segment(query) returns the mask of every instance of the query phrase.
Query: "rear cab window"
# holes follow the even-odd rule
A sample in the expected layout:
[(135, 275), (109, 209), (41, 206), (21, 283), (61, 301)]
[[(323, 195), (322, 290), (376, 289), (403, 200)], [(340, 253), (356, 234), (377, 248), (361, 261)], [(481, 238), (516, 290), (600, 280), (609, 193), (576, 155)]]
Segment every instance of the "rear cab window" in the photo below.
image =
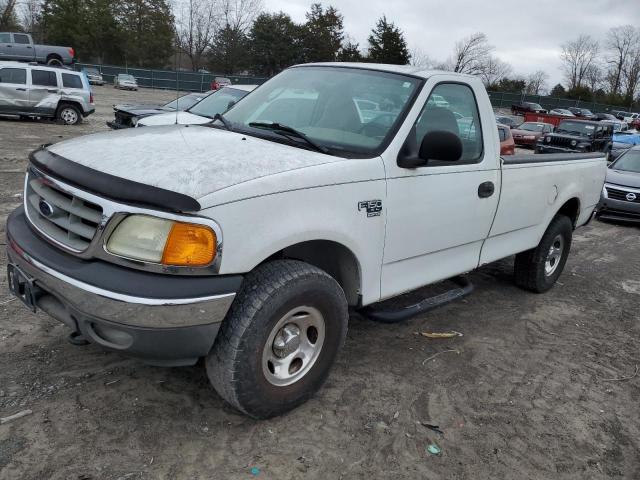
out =
[(0, 33), (0, 43), (11, 43), (11, 35), (8, 33)]
[(58, 86), (57, 82), (56, 73), (52, 71), (32, 69), (31, 72), (32, 85), (35, 86), (54, 87)]
[(17, 84), (22, 85), (26, 85), (26, 69), (20, 68), (2, 68), (0, 71), (0, 83)]

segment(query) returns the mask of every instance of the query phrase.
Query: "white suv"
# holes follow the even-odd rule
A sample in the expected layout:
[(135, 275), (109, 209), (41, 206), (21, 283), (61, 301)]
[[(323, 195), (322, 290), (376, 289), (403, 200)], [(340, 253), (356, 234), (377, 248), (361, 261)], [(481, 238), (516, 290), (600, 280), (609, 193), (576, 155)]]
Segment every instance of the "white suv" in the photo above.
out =
[(64, 69), (13, 62), (0, 62), (0, 114), (17, 115), (21, 117), (35, 117), (56, 118), (62, 123), (70, 125), (80, 123), (81, 119), (89, 115), (95, 111), (93, 96), (86, 75), (82, 73)]

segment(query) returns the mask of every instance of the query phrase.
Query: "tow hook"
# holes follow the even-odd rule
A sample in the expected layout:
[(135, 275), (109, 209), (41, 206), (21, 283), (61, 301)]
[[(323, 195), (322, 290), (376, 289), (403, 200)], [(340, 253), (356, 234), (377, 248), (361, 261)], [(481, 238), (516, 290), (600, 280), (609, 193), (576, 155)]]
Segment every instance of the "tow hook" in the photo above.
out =
[(78, 331), (74, 331), (68, 335), (67, 339), (70, 344), (77, 346), (85, 346), (89, 344), (90, 342), (86, 340), (82, 333)]

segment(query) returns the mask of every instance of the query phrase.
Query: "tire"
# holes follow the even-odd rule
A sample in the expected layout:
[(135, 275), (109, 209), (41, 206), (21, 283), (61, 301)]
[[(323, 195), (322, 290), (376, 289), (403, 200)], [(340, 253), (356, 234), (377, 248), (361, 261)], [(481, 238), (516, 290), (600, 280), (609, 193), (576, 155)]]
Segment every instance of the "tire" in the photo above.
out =
[(59, 122), (66, 125), (75, 125), (81, 122), (82, 116), (80, 110), (76, 106), (69, 104), (60, 105), (56, 114), (56, 117)]
[(47, 59), (47, 65), (50, 66), (63, 66), (63, 63), (60, 58), (56, 57), (51, 57)]
[(570, 219), (563, 215), (559, 215), (554, 218), (545, 232), (538, 246), (531, 250), (516, 255), (514, 270), (515, 282), (521, 288), (538, 293), (543, 293), (551, 289), (561, 274), (566, 263), (571, 245), (573, 229), (573, 225)]
[[(235, 408), (254, 418), (262, 419), (280, 415), (298, 406), (310, 398), (322, 386), (346, 337), (348, 318), (348, 306), (343, 290), (335, 280), (322, 270), (306, 263), (293, 260), (278, 260), (261, 265), (247, 275), (206, 360), (206, 368), (210, 382), (221, 397)], [(281, 350), (276, 350), (279, 341)]]

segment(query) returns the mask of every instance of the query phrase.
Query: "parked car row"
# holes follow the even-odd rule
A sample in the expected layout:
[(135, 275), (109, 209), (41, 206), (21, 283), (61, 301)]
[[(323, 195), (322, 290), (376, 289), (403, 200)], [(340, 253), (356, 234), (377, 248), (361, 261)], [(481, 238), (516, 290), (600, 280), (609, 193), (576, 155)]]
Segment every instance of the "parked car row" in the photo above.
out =
[(117, 129), (136, 127), (178, 124), (203, 124), (211, 122), (217, 114), (224, 113), (238, 101), (258, 86), (255, 85), (237, 85), (224, 87), (215, 91), (210, 91), (202, 94), (194, 93), (185, 95), (164, 105), (114, 105), (115, 119), (106, 123), (110, 128)]

